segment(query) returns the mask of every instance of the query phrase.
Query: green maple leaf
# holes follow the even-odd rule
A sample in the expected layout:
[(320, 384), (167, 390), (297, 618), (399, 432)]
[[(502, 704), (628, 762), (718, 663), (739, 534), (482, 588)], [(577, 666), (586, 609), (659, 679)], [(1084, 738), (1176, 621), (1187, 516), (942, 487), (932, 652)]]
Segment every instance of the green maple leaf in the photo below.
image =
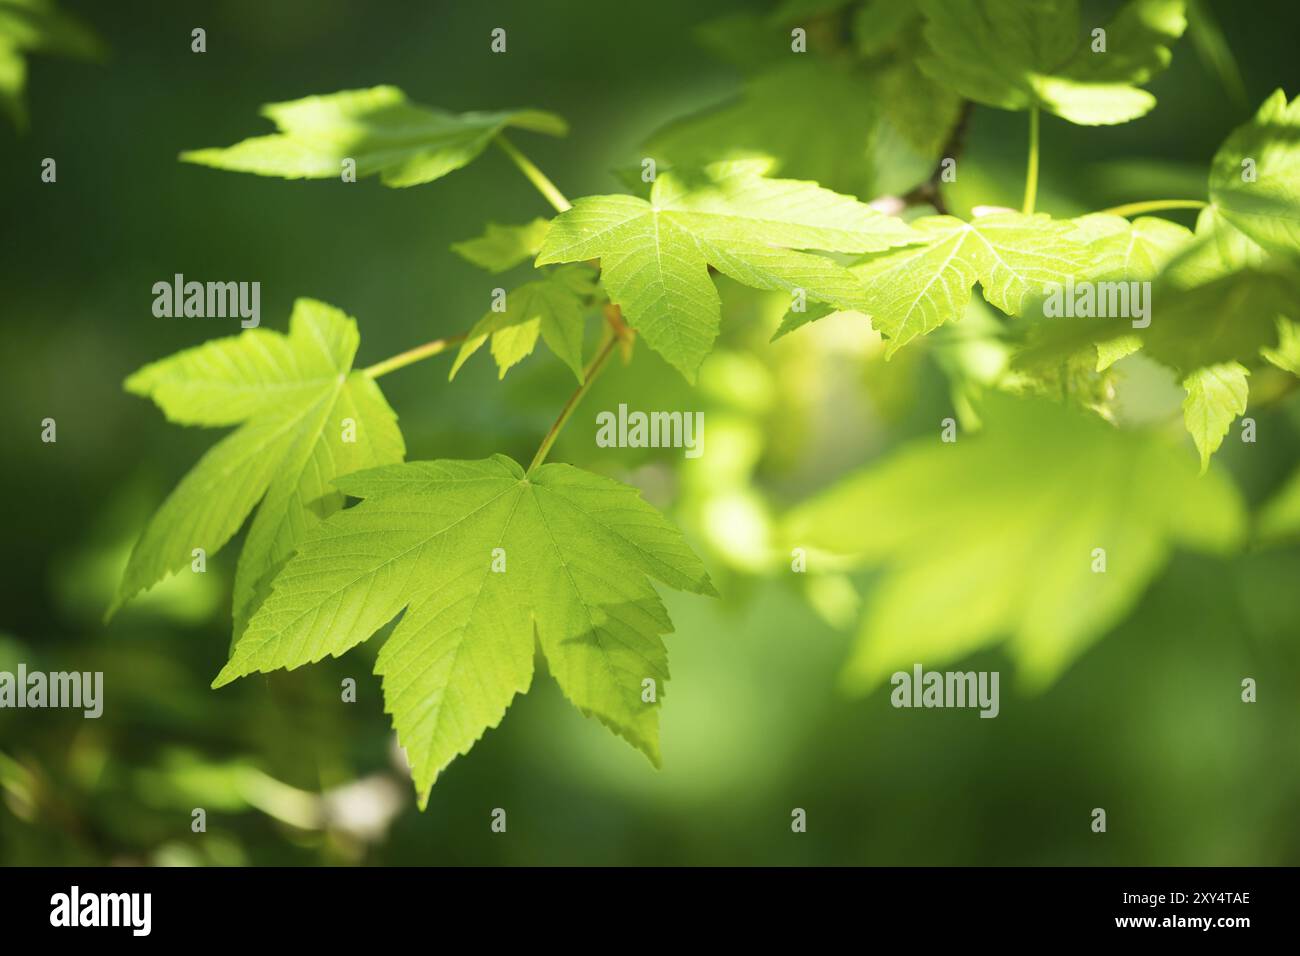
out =
[(404, 187), (431, 182), (472, 162), (507, 126), (553, 135), (565, 135), (566, 123), (554, 114), (530, 110), (454, 113), (409, 102), (402, 90), (388, 85), (265, 105), (260, 112), (275, 123), (280, 132), (247, 139), (227, 148), (211, 148), (182, 152), (180, 160), (216, 168), (286, 178), (339, 179), (344, 159), (355, 160), (357, 178), (378, 174), (385, 186)]
[(451, 249), (470, 262), (493, 273), (504, 272), (537, 255), (550, 225), (550, 220), (537, 218), (528, 223), (520, 225), (502, 225), (495, 223), (487, 224), (484, 235), (452, 244)]
[(1200, 455), (1202, 473), (1207, 469), (1212, 455), (1220, 446), (1233, 420), (1246, 412), (1249, 386), (1247, 380), (1250, 371), (1236, 361), (1197, 369), (1182, 382), (1187, 394), (1183, 406), (1185, 424), (1195, 443)]
[[(1037, 299), (1048, 283), (1058, 283), (1085, 270), (1089, 261), (1085, 245), (1074, 237), (1075, 226), (1068, 221), (1056, 221), (1043, 214), (995, 213), (966, 222), (951, 216), (922, 217), (911, 224), (927, 241), (925, 245), (904, 248), (871, 256), (849, 269), (864, 284), (863, 308), (876, 330), (889, 337), (887, 356), (919, 336), (964, 316), (976, 281), (980, 284), (986, 301), (1009, 315), (1019, 315), (1026, 304)], [(778, 330), (777, 338), (822, 315), (812, 312), (798, 314), (791, 312)]]
[(919, 237), (900, 220), (882, 214), (861, 203), (808, 182), (764, 178), (762, 160), (714, 164), (698, 177), (674, 171), (659, 174), (648, 200), (622, 195), (586, 197), (553, 220), (536, 264), (601, 259), (601, 282), (628, 322), (655, 349), (691, 381), (718, 334), (721, 302), (708, 271), (710, 266), (743, 284), (757, 289), (803, 291), (809, 299), (853, 309), (859, 302), (862, 288), (852, 274), (830, 259), (794, 250), (810, 249), (848, 253), (880, 250), (915, 241)]
[(1284, 92), (1278, 89), (1264, 102), (1253, 119), (1235, 130), (1216, 153), (1211, 168), (1209, 189), (1215, 208), (1227, 222), (1268, 251), (1292, 257), (1300, 256), (1300, 96), (1288, 103)]
[(97, 37), (77, 19), (60, 11), (51, 0), (0, 0), (0, 105), (10, 116), (15, 125), (21, 129), (26, 126), (27, 116), (23, 93), (26, 83), (26, 55), (32, 53), (47, 53), (89, 59), (102, 57), (105, 49)]
[[(849, 686), (865, 691), (918, 661), (933, 669), (1003, 640), (1029, 686), (1043, 686), (1131, 610), (1176, 546), (1219, 554), (1237, 548), (1244, 537), (1245, 511), (1232, 483), (1215, 471), (1201, 478), (1186, 458), (1147, 431), (1121, 431), (1087, 413), (1040, 402), (1001, 397), (983, 409), (985, 429), (950, 446), (935, 439), (920, 440), (799, 507), (789, 518), (789, 543), (884, 568), (870, 595), (846, 675)], [(1096, 572), (1097, 548), (1105, 549), (1105, 572)]]
[(333, 479), (348, 472), (403, 460), (404, 444), (393, 413), (373, 379), (350, 369), (359, 341), (355, 321), (331, 306), (307, 298), (295, 302), (288, 335), (258, 328), (189, 349), (140, 369), (125, 382), (127, 391), (152, 399), (171, 421), (189, 426), (241, 426), (210, 449), (161, 505), (133, 549), (110, 614), (139, 592), (190, 564), (195, 547), (212, 555), (232, 537), (260, 500), (236, 570), (234, 601), (235, 634), (265, 595), (270, 580), (311, 526), (344, 503)]
[(1081, 24), (1077, 0), (920, 0), (927, 19), (925, 35), (933, 54), (920, 60), (921, 68), (937, 81), (945, 83), (968, 99), (1007, 110), (1043, 109), (1076, 124), (1093, 125), (1124, 123), (1147, 113), (1155, 104), (1155, 97), (1138, 87), (1170, 63), (1170, 46), (1186, 30), (1185, 0), (1130, 0), (1105, 27), (1106, 51), (1093, 52), (1091, 30), (1100, 24)]
[(491, 336), (491, 351), (499, 369), (499, 377), (503, 378), (508, 370), (532, 352), (539, 336), (547, 345), (574, 373), (581, 383), (584, 377), (582, 353), (585, 316), (590, 298), (596, 294), (597, 286), (592, 271), (582, 265), (560, 267), (509, 292), (505, 298), (505, 310), (501, 312), (489, 310), (470, 331), (450, 370), (449, 379), (453, 379), (463, 364)]
[(657, 705), (643, 701), (644, 681), (653, 680), (661, 693), (669, 672), (662, 636), (672, 625), (650, 579), (694, 593), (714, 594), (706, 570), (676, 530), (631, 487), (562, 464), (546, 464), (527, 473), (508, 457), (483, 460), (420, 462), (375, 469), (339, 480), (340, 488), (364, 502), (327, 519), (307, 539), (277, 578), (271, 596), (257, 613), (212, 686), (218, 687), (249, 673), (301, 666), (350, 649), (405, 611), (377, 658), (387, 707), (411, 764), (422, 807), (437, 776), (456, 755), (466, 753), (486, 729), (497, 726), (514, 696), (529, 689), (537, 644), (565, 695), (584, 713), (595, 716), (659, 763)]

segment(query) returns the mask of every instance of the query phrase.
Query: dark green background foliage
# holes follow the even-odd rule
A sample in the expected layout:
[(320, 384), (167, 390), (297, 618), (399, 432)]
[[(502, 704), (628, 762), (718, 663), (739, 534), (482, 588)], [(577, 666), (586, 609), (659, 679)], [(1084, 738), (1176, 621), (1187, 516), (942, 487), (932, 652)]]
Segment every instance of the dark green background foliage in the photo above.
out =
[[(68, 2), (112, 51), (102, 64), (35, 56), (30, 61), (27, 132), (0, 123), (3, 465), (6, 546), (0, 559), (0, 668), (104, 670), (107, 706), (97, 722), (66, 711), (0, 711), (0, 863), (965, 863), (1276, 864), (1300, 862), (1300, 546), (1251, 547), (1233, 559), (1176, 554), (1128, 616), (1045, 689), (1020, 688), (1002, 650), (980, 651), (962, 667), (1003, 671), (1001, 715), (891, 709), (886, 689), (858, 697), (840, 691), (854, 615), (833, 626), (835, 599), (810, 602), (782, 561), (763, 556), (762, 536), (780, 514), (855, 466), (878, 460), (952, 413), (938, 349), (918, 348), (887, 363), (843, 345), (853, 327), (767, 344), (781, 305), (724, 281), (721, 344), (694, 389), (646, 347), (599, 381), (551, 456), (637, 485), (688, 533), (724, 597), (665, 594), (674, 622), (661, 771), (570, 706), (543, 676), (468, 756), (454, 761), (419, 814), (372, 674), (377, 640), (315, 666), (207, 689), (229, 651), (233, 545), (211, 559), (206, 576), (182, 575), (101, 624), (130, 546), (159, 500), (211, 442), (213, 433), (175, 427), (120, 385), (141, 364), (238, 328), (230, 320), (153, 318), (151, 285), (170, 276), (262, 282), (262, 326), (284, 330), (295, 297), (317, 297), (358, 317), (362, 365), (473, 324), (496, 280), (448, 252), (489, 220), (520, 223), (551, 211), (496, 150), (445, 182), (403, 190), (239, 176), (176, 162), (182, 149), (229, 144), (260, 130), (259, 104), (387, 82), (452, 111), (536, 106), (568, 118), (568, 138), (527, 137), (527, 153), (571, 196), (622, 191), (614, 171), (638, 164), (651, 132), (736, 93), (741, 75), (694, 41), (696, 25), (757, 3), (378, 3), (290, 0), (180, 4)], [(1184, 37), (1169, 68), (1149, 86), (1160, 103), (1147, 117), (1118, 127), (1080, 127), (1045, 118), (1039, 208), (1063, 217), (1142, 198), (1202, 196), (1213, 151), (1277, 87), (1300, 94), (1295, 46), (1300, 10), (1289, 0), (1212, 6), (1244, 74), (1245, 98), (1235, 98)], [(413, 459), (530, 456), (573, 384), (572, 372), (542, 350), (501, 381), (484, 355), (469, 362), (451, 386), (438, 359), (383, 379)], [(950, 204), (1020, 205), (1026, 116), (976, 107)], [(1253, 509), (1276, 493), (1300, 457), (1300, 406), (1294, 397), (1254, 408), (1260, 440), (1247, 446), (1230, 436), (1216, 457)], [(593, 412), (622, 403), (641, 409), (704, 409), (708, 425), (705, 457), (684, 463), (680, 450), (597, 449)], [(509, 29), (509, 54), (491, 56), (487, 36), (498, 25)], [(1259, 704), (1239, 702), (1243, 676), (1259, 680)], [(208, 834), (190, 833), (190, 808), (208, 809)], [(38, 181), (43, 157), (58, 159), (58, 185)], [(508, 835), (489, 832), (493, 807), (509, 811)], [(1089, 832), (1091, 808), (1107, 808), (1109, 832)], [(791, 807), (808, 810), (808, 833), (790, 833)], [(42, 418), (58, 420), (58, 444), (38, 441)], [(207, 28), (208, 53), (189, 52), (192, 27)], [(358, 703), (339, 703), (343, 678), (357, 679)], [(852, 579), (868, 603), (876, 577), (866, 572)]]

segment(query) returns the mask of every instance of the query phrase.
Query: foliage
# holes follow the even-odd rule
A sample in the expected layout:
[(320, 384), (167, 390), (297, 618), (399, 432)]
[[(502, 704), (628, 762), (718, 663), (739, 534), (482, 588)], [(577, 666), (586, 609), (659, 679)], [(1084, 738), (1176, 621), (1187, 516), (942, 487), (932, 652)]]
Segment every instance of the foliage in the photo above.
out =
[[(1235, 485), (1210, 463), (1261, 380), (1291, 382), (1300, 366), (1294, 310), (1300, 283), (1300, 109), (1280, 90), (1222, 144), (1210, 167), (1207, 200), (1145, 200), (1081, 216), (1037, 212), (1041, 113), (1086, 126), (1128, 123), (1156, 106), (1145, 85), (1167, 66), (1188, 20), (1183, 0), (1129, 0), (1104, 27), (1093, 27), (1072, 0), (820, 0), (785, 3), (767, 15), (736, 14), (701, 34), (744, 70), (739, 96), (650, 133), (645, 159), (623, 193), (567, 198), (504, 134), (513, 129), (563, 136), (565, 121), (538, 110), (455, 113), (416, 104), (390, 85), (264, 106), (278, 132), (180, 155), (187, 163), (291, 179), (377, 178), (389, 188), (426, 184), (465, 167), (496, 143), (555, 210), (554, 218), (487, 227), (453, 251), (495, 276), (532, 261), (532, 271), (464, 331), (356, 371), (357, 325), (329, 305), (300, 299), (286, 335), (253, 329), (146, 366), (126, 381), (178, 424), (239, 427), (204, 456), (150, 520), (128, 562), (114, 608), (186, 565), (196, 547), (215, 554), (256, 508), (235, 576), (232, 655), (214, 684), (339, 656), (396, 621), (375, 665), (422, 804), (444, 767), (478, 740), (532, 682), (535, 643), (565, 696), (658, 762), (658, 697), (669, 674), (662, 636), (673, 627), (651, 581), (701, 595), (715, 588), (684, 535), (625, 484), (546, 459), (575, 409), (617, 353), (627, 360), (639, 338), (693, 386), (714, 360), (738, 375), (734, 349), (718, 350), (728, 289), (756, 290), (782, 305), (776, 352), (846, 318), (898, 360), (929, 347), (950, 379), (953, 406), (966, 427), (955, 449), (929, 435), (792, 509), (777, 534), (755, 534), (754, 555), (722, 559), (747, 570), (775, 565), (772, 542), (811, 548), (834, 568), (812, 600), (825, 608), (844, 565), (883, 567), (846, 675), (862, 691), (921, 654), (933, 665), (1004, 641), (1029, 686), (1044, 687), (1129, 613), (1177, 548), (1226, 555), (1245, 542), (1250, 524)], [(375, 378), (459, 345), (451, 377), (487, 342), (501, 376), (535, 352), (539, 338), (579, 382), (527, 469), (508, 458), (403, 463), (404, 442)], [(1022, 209), (948, 210), (945, 173), (961, 151), (972, 105), (1029, 113), (1029, 152)], [(1156, 366), (1185, 390), (1182, 418), (1202, 465), (1158, 428), (1124, 422), (1114, 396), (1119, 369)], [(1127, 313), (1061, 318), (1047, 304), (1063, 287), (1150, 284), (1151, 322)], [(770, 517), (771, 505), (751, 488), (700, 487), (705, 513)], [(1295, 525), (1294, 487), (1287, 487), (1261, 520), (1268, 535), (1285, 536)], [(749, 482), (746, 429), (721, 427), (739, 463), (728, 478)], [(1195, 231), (1150, 213), (1199, 208)], [(589, 350), (585, 325), (597, 315), (604, 332)], [(791, 46), (792, 26), (808, 33), (809, 55)], [(1104, 573), (1089, 565), (1100, 547), (1110, 556)]]

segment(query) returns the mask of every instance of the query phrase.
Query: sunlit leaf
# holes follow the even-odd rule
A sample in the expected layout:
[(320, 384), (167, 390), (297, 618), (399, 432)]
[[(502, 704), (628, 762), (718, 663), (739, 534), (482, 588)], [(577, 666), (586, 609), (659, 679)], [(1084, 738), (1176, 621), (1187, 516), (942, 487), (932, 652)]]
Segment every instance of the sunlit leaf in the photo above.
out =
[(495, 136), (510, 126), (551, 135), (563, 135), (567, 128), (563, 120), (551, 113), (526, 110), (456, 114), (412, 103), (394, 86), (382, 86), (265, 105), (261, 112), (278, 128), (278, 133), (250, 138), (226, 148), (210, 148), (182, 152), (181, 160), (221, 169), (294, 179), (340, 179), (346, 159), (354, 161), (356, 178), (377, 175), (387, 187), (404, 187), (430, 182), (463, 167), (479, 156)]
[(631, 487), (561, 464), (547, 464), (527, 473), (504, 455), (485, 460), (421, 462), (375, 469), (340, 480), (341, 489), (364, 502), (329, 518), (311, 534), (275, 581), (274, 592), (250, 623), (214, 687), (250, 673), (295, 667), (349, 650), (402, 613), (401, 620), (379, 653), (376, 671), (383, 677), (385, 701), (411, 765), (422, 806), (439, 772), (501, 719), (514, 696), (529, 689), (536, 644), (563, 692), (582, 712), (595, 716), (658, 764), (658, 707), (643, 698), (645, 679), (656, 681), (659, 697), (668, 678), (667, 653), (660, 636), (673, 628), (650, 579), (693, 593), (713, 594), (709, 576), (678, 532)]
[(1229, 362), (1196, 370), (1182, 382), (1188, 396), (1183, 404), (1185, 425), (1195, 442), (1200, 455), (1202, 472), (1207, 468), (1212, 455), (1220, 446), (1233, 420), (1244, 413), (1247, 405), (1249, 386), (1248, 381), (1249, 371), (1237, 362)]
[(234, 534), (260, 501), (235, 573), (234, 613), (236, 634), (266, 591), (270, 579), (318, 519), (342, 506), (343, 499), (333, 480), (358, 469), (401, 461), (405, 447), (395, 417), (373, 379), (351, 369), (359, 338), (354, 320), (324, 303), (302, 298), (295, 303), (288, 335), (257, 328), (190, 349), (142, 368), (126, 381), (127, 391), (153, 399), (171, 421), (184, 425), (241, 426), (210, 449), (161, 505), (136, 544), (121, 580), (114, 608), (173, 573), (191, 565), (196, 547), (213, 556)]
[(491, 336), (491, 351), (503, 379), (508, 370), (532, 352), (539, 336), (582, 382), (583, 376), (582, 348), (587, 300), (596, 293), (595, 279), (590, 269), (580, 266), (564, 266), (508, 292), (504, 311), (488, 311), (471, 330), (453, 364), (449, 377), (453, 379), (464, 363)]
[[(872, 256), (849, 269), (864, 284), (863, 310), (872, 317), (872, 326), (889, 338), (888, 351), (890, 355), (908, 342), (964, 315), (974, 286), (978, 281), (988, 302), (1009, 315), (1019, 315), (1025, 303), (1040, 296), (1046, 285), (1083, 272), (1089, 262), (1085, 245), (1075, 238), (1073, 224), (1043, 215), (1026, 216), (1016, 213), (996, 213), (966, 222), (950, 216), (924, 217), (911, 224), (928, 242), (922, 246), (904, 248)], [(811, 312), (803, 316), (790, 313), (777, 334), (784, 334), (818, 316)]]
[(793, 250), (812, 249), (834, 252), (878, 251), (918, 240), (917, 234), (902, 222), (847, 197), (806, 182), (764, 178), (762, 162), (718, 163), (697, 177), (674, 171), (657, 177), (649, 201), (622, 195), (585, 197), (554, 220), (536, 263), (540, 264), (601, 259), (601, 280), (611, 299), (648, 343), (691, 381), (718, 333), (721, 303), (708, 270), (711, 266), (744, 285), (767, 290), (803, 291), (808, 299), (851, 307), (861, 302), (861, 286), (851, 273), (829, 259)]

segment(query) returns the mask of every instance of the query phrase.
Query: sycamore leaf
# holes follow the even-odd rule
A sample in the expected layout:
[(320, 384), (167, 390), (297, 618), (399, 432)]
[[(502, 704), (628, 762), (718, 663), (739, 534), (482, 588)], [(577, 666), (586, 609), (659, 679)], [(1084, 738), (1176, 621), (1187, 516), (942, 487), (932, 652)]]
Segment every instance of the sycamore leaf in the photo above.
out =
[(1186, 30), (1185, 0), (1130, 0), (1105, 27), (1105, 50), (1095, 50), (1091, 30), (1101, 24), (1081, 24), (1077, 0), (920, 0), (927, 20), (925, 35), (933, 53), (920, 61), (923, 71), (975, 102), (1011, 110), (1039, 108), (1083, 126), (1126, 122), (1147, 113), (1155, 104), (1154, 96), (1138, 87), (1170, 63), (1170, 46)]
[(105, 49), (97, 37), (78, 19), (60, 11), (52, 0), (0, 0), (0, 105), (10, 116), (15, 125), (21, 129), (26, 126), (27, 117), (23, 93), (26, 83), (26, 55), (30, 53), (46, 53), (90, 59), (102, 56)]
[(537, 218), (526, 224), (505, 226), (489, 222), (482, 236), (452, 244), (451, 249), (468, 261), (484, 269), (494, 273), (504, 272), (537, 255), (550, 225), (550, 220)]
[(1000, 398), (983, 409), (985, 429), (950, 446), (933, 439), (920, 440), (799, 507), (789, 518), (789, 543), (885, 568), (871, 592), (846, 677), (850, 686), (866, 691), (918, 661), (933, 669), (1004, 640), (1027, 685), (1044, 686), (1130, 611), (1176, 546), (1217, 553), (1238, 547), (1244, 532), (1244, 508), (1233, 485), (1217, 471), (1200, 478), (1188, 460), (1147, 431), (1119, 431), (1088, 413), (1035, 401)]
[(536, 264), (601, 259), (601, 280), (611, 299), (648, 343), (691, 381), (718, 334), (721, 302), (708, 271), (710, 265), (743, 285), (766, 290), (802, 290), (808, 299), (853, 308), (861, 302), (861, 286), (845, 268), (826, 258), (793, 250), (812, 249), (843, 253), (877, 251), (916, 241), (919, 237), (908, 226), (857, 201), (807, 182), (763, 178), (764, 162), (717, 163), (697, 177), (674, 171), (659, 174), (648, 200), (622, 195), (586, 197), (553, 220)]
[(650, 579), (693, 593), (715, 594), (704, 567), (675, 529), (631, 487), (562, 464), (546, 464), (528, 473), (504, 455), (485, 460), (419, 462), (370, 470), (338, 481), (345, 493), (365, 500), (331, 517), (311, 533), (275, 581), (273, 592), (252, 621), (212, 686), (218, 687), (249, 673), (295, 667), (345, 652), (406, 611), (377, 656), (386, 704), (411, 764), (421, 807), (441, 769), (500, 721), (514, 696), (530, 687), (536, 643), (565, 695), (584, 713), (595, 716), (659, 763), (657, 704), (643, 702), (643, 680), (655, 680), (659, 696), (668, 677), (667, 654), (660, 636), (673, 628)]
[[(887, 356), (915, 338), (964, 316), (974, 284), (979, 281), (987, 301), (1008, 315), (1019, 315), (1026, 302), (1040, 295), (1047, 284), (1064, 282), (1065, 278), (1082, 272), (1089, 262), (1084, 244), (1073, 237), (1074, 226), (1068, 221), (1056, 221), (1043, 214), (995, 213), (966, 222), (950, 216), (923, 217), (911, 224), (928, 241), (924, 246), (904, 248), (871, 256), (849, 269), (864, 285), (863, 302), (876, 330), (889, 337)], [(810, 312), (801, 315), (789, 313), (778, 332), (778, 337), (819, 316)]]
[(1229, 362), (1196, 370), (1183, 381), (1187, 396), (1183, 405), (1185, 424), (1195, 443), (1200, 455), (1202, 473), (1207, 469), (1212, 455), (1220, 446), (1233, 420), (1246, 412), (1248, 393), (1248, 370), (1239, 363)]
[(152, 399), (172, 422), (186, 425), (241, 426), (210, 449), (178, 485), (149, 522), (131, 554), (110, 614), (139, 592), (192, 563), (192, 549), (202, 548), (210, 557), (229, 540), (260, 501), (241, 554), (235, 578), (234, 611), (236, 635), (266, 592), (269, 581), (312, 525), (344, 503), (333, 482), (341, 474), (403, 460), (404, 444), (394, 415), (373, 379), (351, 369), (359, 339), (355, 321), (333, 307), (307, 298), (295, 302), (288, 336), (258, 327), (184, 351), (140, 369), (126, 381), (126, 390)]
[(540, 335), (547, 345), (574, 373), (581, 383), (584, 377), (582, 351), (587, 302), (598, 290), (590, 268), (575, 265), (558, 268), (509, 292), (505, 298), (505, 310), (501, 312), (489, 310), (470, 331), (450, 370), (449, 379), (453, 379), (463, 364), (491, 336), (491, 351), (499, 369), (499, 377), (503, 378), (508, 370), (532, 352)]
[(409, 102), (402, 90), (388, 85), (265, 105), (260, 112), (275, 123), (279, 133), (249, 138), (227, 148), (211, 148), (182, 152), (180, 160), (216, 168), (285, 178), (340, 179), (345, 160), (354, 160), (357, 178), (378, 174), (385, 186), (404, 187), (431, 182), (470, 163), (508, 126), (554, 135), (564, 135), (567, 129), (563, 120), (551, 113), (526, 110), (456, 114)]
[(1233, 132), (1215, 155), (1211, 168), (1209, 189), (1214, 205), (1226, 220), (1265, 249), (1294, 257), (1300, 254), (1300, 96), (1288, 104), (1284, 91), (1278, 89), (1266, 100), (1253, 119)]

